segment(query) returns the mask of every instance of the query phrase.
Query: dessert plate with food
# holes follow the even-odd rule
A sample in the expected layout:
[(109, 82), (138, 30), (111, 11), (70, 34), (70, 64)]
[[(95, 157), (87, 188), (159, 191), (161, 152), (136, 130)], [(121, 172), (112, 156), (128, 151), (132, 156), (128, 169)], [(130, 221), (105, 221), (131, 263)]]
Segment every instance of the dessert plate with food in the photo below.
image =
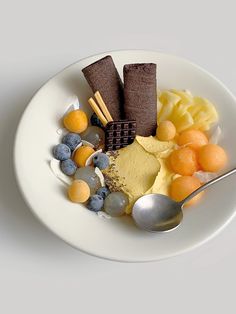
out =
[[(167, 199), (172, 204), (180, 204), (192, 193), (234, 166), (236, 139), (234, 135), (235, 129), (234, 117), (236, 113), (236, 101), (230, 91), (218, 80), (206, 71), (184, 59), (157, 52), (131, 50), (106, 53), (84, 59), (68, 67), (48, 81), (35, 95), (24, 112), (18, 128), (15, 144), (15, 166), (17, 179), (24, 198), (35, 215), (51, 230), (69, 244), (85, 252), (108, 259), (133, 262), (156, 260), (176, 255), (198, 246), (213, 237), (233, 218), (235, 211), (236, 195), (232, 189), (236, 182), (236, 177), (232, 176), (187, 200), (182, 212), (178, 224), (167, 224), (168, 216), (174, 216), (172, 208), (155, 214), (161, 206), (160, 199)], [(141, 209), (142, 218), (149, 225), (156, 216), (165, 228), (145, 228), (139, 222), (136, 208)], [(170, 231), (168, 232), (148, 232), (148, 231)], [(155, 198), (159, 204), (152, 203)], [(153, 207), (152, 213), (147, 207)]]

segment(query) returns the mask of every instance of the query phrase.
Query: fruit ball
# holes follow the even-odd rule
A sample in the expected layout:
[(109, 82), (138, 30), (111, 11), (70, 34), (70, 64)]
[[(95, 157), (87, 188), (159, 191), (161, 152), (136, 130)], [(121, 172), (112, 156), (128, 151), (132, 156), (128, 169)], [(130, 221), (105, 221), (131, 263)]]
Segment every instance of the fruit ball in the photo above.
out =
[(94, 145), (95, 148), (99, 148), (103, 146), (105, 141), (105, 132), (100, 128), (96, 126), (89, 126), (86, 130), (85, 132), (81, 133), (81, 138), (86, 141)]
[(78, 167), (84, 167), (87, 159), (91, 155), (95, 152), (94, 149), (88, 146), (81, 146), (75, 151), (74, 160)]
[(178, 138), (177, 142), (179, 146), (185, 146), (189, 147), (194, 150), (198, 150), (200, 147), (205, 145), (208, 144), (208, 140), (206, 136), (202, 131), (198, 130), (185, 130), (187, 131), (183, 131)]
[(85, 181), (79, 180), (74, 180), (70, 186), (68, 190), (68, 194), (69, 198), (72, 202), (79, 203), (83, 203), (87, 201), (89, 199), (90, 195), (90, 189), (88, 185)]
[(198, 153), (198, 161), (200, 165), (204, 171), (213, 172), (217, 172), (223, 169), (225, 166), (227, 162), (227, 156), (223, 148), (218, 145), (214, 144), (209, 144), (200, 148), (199, 152)]
[(70, 132), (79, 133), (80, 133), (86, 130), (88, 126), (88, 119), (84, 111), (77, 109), (66, 114), (63, 120), (64, 125)]
[[(201, 186), (201, 182), (196, 177), (186, 176), (181, 176), (183, 177), (179, 177), (172, 181), (171, 185), (170, 186), (170, 197), (174, 200), (178, 202), (182, 201), (184, 199), (194, 191)], [(195, 204), (201, 197), (203, 192), (201, 192), (185, 204), (187, 205), (187, 206)]]
[(128, 198), (123, 192), (113, 192), (109, 194), (105, 200), (104, 205), (104, 209), (106, 213), (113, 217), (117, 217), (122, 215), (125, 213), (125, 209), (128, 204), (129, 203)]
[(88, 166), (84, 167), (82, 167), (77, 169), (75, 175), (75, 179), (84, 181), (88, 184), (90, 188), (91, 194), (98, 194), (97, 190), (101, 187), (101, 183), (99, 178), (95, 171), (94, 167)]
[(190, 176), (195, 172), (198, 170), (198, 166), (196, 152), (194, 151), (188, 147), (184, 147), (179, 149), (172, 152), (170, 156), (170, 165), (173, 171), (178, 174), (186, 176)]
[(158, 140), (163, 141), (169, 141), (173, 139), (174, 138), (176, 134), (176, 130), (175, 126), (172, 122), (167, 120), (168, 121), (162, 121), (158, 126), (156, 135), (158, 139)]

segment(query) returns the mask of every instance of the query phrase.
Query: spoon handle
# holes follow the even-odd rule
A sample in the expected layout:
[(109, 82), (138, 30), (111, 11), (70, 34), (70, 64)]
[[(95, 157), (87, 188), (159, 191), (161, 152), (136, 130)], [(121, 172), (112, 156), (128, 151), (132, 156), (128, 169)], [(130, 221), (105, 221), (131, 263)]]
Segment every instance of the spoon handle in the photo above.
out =
[(201, 192), (210, 186), (218, 182), (218, 181), (222, 180), (231, 175), (235, 173), (236, 173), (236, 168), (233, 169), (211, 180), (203, 185), (193, 192), (183, 200), (180, 203), (182, 207), (183, 205), (194, 197)]

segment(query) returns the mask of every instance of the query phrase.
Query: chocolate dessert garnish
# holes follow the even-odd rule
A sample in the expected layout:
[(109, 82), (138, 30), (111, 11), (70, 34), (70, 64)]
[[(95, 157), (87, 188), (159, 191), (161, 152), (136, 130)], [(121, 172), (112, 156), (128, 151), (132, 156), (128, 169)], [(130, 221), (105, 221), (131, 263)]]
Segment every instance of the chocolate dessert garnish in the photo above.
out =
[(124, 107), (125, 115), (125, 119), (135, 119), (137, 123), (137, 134), (143, 136), (149, 136), (155, 134), (157, 125), (157, 103), (156, 70), (156, 64), (150, 63), (141, 63), (139, 64), (129, 64), (125, 65), (123, 70), (124, 74), (124, 100), (125, 102)]
[(123, 85), (120, 77), (111, 56), (107, 56), (89, 65), (82, 70), (83, 73), (91, 88), (93, 92), (100, 91), (110, 113), (114, 120), (118, 120), (122, 119), (124, 114), (123, 103), (124, 102), (123, 97)]
[(91, 107), (97, 115), (100, 120), (105, 128), (105, 151), (114, 151), (127, 146), (131, 144), (134, 140), (136, 135), (136, 122), (134, 119), (130, 120), (122, 120), (114, 121), (99, 91), (96, 91), (94, 95), (96, 101), (91, 97), (88, 101)]
[(108, 122), (105, 129), (105, 151), (114, 151), (127, 146), (133, 143), (134, 140), (136, 135), (136, 121), (134, 120), (119, 120), (121, 121), (116, 121)]

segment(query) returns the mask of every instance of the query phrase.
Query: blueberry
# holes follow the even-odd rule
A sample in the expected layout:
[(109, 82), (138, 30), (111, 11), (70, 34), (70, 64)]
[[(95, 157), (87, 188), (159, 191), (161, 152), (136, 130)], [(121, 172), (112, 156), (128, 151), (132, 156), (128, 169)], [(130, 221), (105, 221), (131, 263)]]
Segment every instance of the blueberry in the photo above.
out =
[(81, 139), (80, 135), (79, 135), (75, 133), (69, 133), (65, 135), (62, 140), (62, 143), (67, 145), (72, 151), (76, 148), (77, 145), (81, 143)]
[(53, 154), (54, 158), (56, 158), (58, 160), (62, 161), (70, 158), (71, 156), (71, 151), (69, 147), (67, 145), (63, 144), (60, 144), (56, 145), (53, 149)]
[(92, 195), (89, 199), (87, 205), (87, 207), (89, 210), (97, 212), (101, 210), (103, 206), (104, 201), (102, 197), (100, 195), (94, 194), (96, 195)]
[(100, 195), (104, 200), (108, 195), (109, 193), (110, 195), (110, 190), (106, 187), (105, 186), (100, 188), (99, 188), (96, 193), (98, 194), (96, 195)]
[(107, 155), (103, 153), (100, 153), (96, 155), (93, 158), (93, 162), (95, 167), (97, 167), (101, 170), (106, 169), (109, 165), (109, 159)]
[(100, 120), (96, 114), (97, 113), (93, 113), (90, 119), (91, 125), (101, 127), (99, 128), (103, 128), (103, 126)]
[(74, 161), (70, 159), (68, 159), (63, 161), (62, 161), (60, 165), (62, 172), (67, 175), (70, 176), (74, 175), (77, 169), (77, 167)]

